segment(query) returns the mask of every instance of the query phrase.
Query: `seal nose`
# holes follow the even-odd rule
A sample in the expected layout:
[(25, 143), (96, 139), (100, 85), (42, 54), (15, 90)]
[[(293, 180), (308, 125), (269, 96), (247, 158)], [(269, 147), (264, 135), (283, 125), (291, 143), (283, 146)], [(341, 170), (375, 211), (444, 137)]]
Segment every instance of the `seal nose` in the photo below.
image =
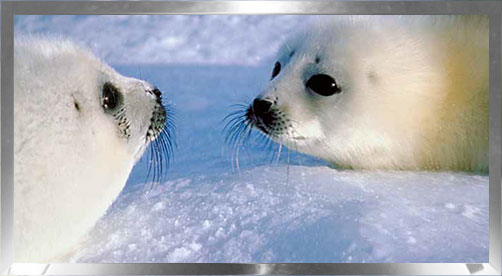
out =
[(272, 104), (272, 102), (260, 98), (256, 98), (253, 102), (252, 108), (253, 106), (253, 112), (258, 116), (266, 114), (270, 111)]
[(152, 92), (156, 97), (160, 98), (162, 93), (161, 92), (158, 88), (156, 88), (152, 90)]

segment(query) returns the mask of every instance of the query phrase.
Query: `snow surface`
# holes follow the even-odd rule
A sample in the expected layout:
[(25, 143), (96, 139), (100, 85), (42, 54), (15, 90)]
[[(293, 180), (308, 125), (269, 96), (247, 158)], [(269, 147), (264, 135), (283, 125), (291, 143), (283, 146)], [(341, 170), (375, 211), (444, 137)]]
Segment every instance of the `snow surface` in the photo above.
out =
[(269, 76), (270, 66), (256, 68), (232, 66), (117, 66), (118, 70), (125, 74), (145, 78), (159, 86), (176, 109), (178, 126), (178, 149), (165, 183), (144, 184), (146, 160), (141, 160), (134, 169), (124, 191), (89, 235), (87, 243), (72, 257), (72, 262), (488, 262), (488, 176), (452, 172), (368, 172), (333, 169), (323, 162), (303, 155), (283, 150), (279, 160), (275, 163), (276, 147), (264, 153), (259, 145), (252, 144), (240, 153), (240, 170), (236, 169), (229, 152), (223, 144), (221, 119), (229, 112), (229, 104), (253, 99)]

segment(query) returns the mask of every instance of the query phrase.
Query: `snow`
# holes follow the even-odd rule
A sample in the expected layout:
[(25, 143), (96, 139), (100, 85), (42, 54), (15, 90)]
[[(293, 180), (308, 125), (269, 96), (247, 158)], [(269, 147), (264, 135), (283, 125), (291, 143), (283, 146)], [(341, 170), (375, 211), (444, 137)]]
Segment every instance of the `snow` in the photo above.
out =
[[(155, 187), (148, 195), (140, 188), (122, 195), (92, 233), (88, 246), (76, 254), (73, 260), (80, 262), (482, 262), (487, 261), (488, 237), (486, 178), (457, 173), (453, 182), (448, 180), (453, 173), (422, 173), (341, 171), (326, 167), (289, 166), (289, 181), (286, 182), (287, 164), (256, 167), (237, 174), (227, 174), (209, 179), (199, 175), (188, 186), (185, 178), (173, 179)], [(452, 210), (444, 207), (444, 199), (452, 200), (458, 208)], [(155, 210), (160, 201), (166, 205), (165, 209)], [(474, 208), (479, 212), (470, 212)]]
[(224, 147), (221, 120), (229, 112), (228, 105), (251, 98), (259, 92), (270, 71), (269, 67), (211, 66), (117, 66), (118, 70), (125, 74), (145, 77), (167, 92), (167, 99), (175, 106), (178, 126), (178, 149), (164, 183), (145, 184), (145, 160), (141, 160), (134, 169), (124, 191), (89, 235), (87, 242), (72, 258), (72, 262), (488, 262), (488, 176), (454, 172), (379, 172), (340, 170), (307, 156), (283, 150), (278, 161), (274, 162), (278, 148), (273, 146), (269, 152), (263, 152), (260, 145), (252, 144), (240, 153), (240, 171), (232, 164), (231, 152)]

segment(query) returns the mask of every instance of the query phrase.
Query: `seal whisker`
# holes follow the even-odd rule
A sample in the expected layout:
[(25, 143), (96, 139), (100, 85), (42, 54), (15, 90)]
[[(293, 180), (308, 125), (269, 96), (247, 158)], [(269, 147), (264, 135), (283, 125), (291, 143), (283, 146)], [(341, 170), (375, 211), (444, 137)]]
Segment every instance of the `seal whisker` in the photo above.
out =
[(160, 125), (157, 121), (153, 122), (145, 139), (145, 145), (147, 145), (149, 149), (148, 154), (148, 170), (145, 182), (146, 183), (152, 182), (147, 192), (151, 190), (155, 184), (159, 184), (164, 182), (166, 176), (166, 172), (168, 168), (176, 146), (175, 123), (175, 114), (171, 109), (169, 104), (164, 108), (164, 112), (158, 112), (165, 115), (164, 119)]
[(236, 162), (235, 164), (238, 171), (240, 174), (240, 167), (239, 156), (240, 150), (243, 145), (247, 143), (247, 141), (246, 136), (243, 135), (246, 129), (246, 126), (241, 123), (238, 129), (235, 133), (233, 145), (233, 155), (232, 159)]
[(224, 125), (222, 131), (225, 135), (224, 144), (231, 149), (231, 158), (232, 168), (234, 165), (240, 173), (240, 164), (239, 160), (240, 148), (244, 145), (248, 143), (251, 128), (250, 124), (251, 124), (250, 120), (246, 117), (247, 109), (248, 105), (244, 104), (235, 104), (230, 106), (232, 108), (237, 108), (238, 110), (232, 112), (225, 116), (222, 121)]
[(277, 164), (279, 162), (281, 153), (282, 153), (282, 144), (279, 144), (279, 145), (276, 157), (275, 163)]
[(288, 147), (287, 154), (287, 174), (286, 183), (289, 184), (289, 180), (290, 168), (290, 150)]
[(226, 129), (229, 135), (226, 136), (225, 141), (227, 143), (229, 142), (232, 143), (236, 141), (234, 140), (242, 134), (242, 130), (244, 127), (243, 122), (241, 121), (235, 121), (231, 126)]
[[(157, 179), (154, 179), (154, 186), (157, 182), (159, 184), (163, 177), (162, 173), (162, 169), (164, 166), (163, 162), (164, 162), (162, 146), (161, 145), (160, 139), (156, 139), (154, 142), (153, 149), (154, 147), (156, 152), (158, 164), (155, 168), (157, 176)], [(161, 137), (156, 137), (159, 138)]]
[(158, 177), (158, 169), (157, 169), (159, 165), (159, 153), (157, 149), (155, 147), (155, 140), (151, 143), (150, 147), (150, 151), (152, 155), (152, 164), (151, 162), (152, 170), (152, 179), (149, 183), (149, 188), (148, 193), (150, 193), (151, 189), (152, 189)]

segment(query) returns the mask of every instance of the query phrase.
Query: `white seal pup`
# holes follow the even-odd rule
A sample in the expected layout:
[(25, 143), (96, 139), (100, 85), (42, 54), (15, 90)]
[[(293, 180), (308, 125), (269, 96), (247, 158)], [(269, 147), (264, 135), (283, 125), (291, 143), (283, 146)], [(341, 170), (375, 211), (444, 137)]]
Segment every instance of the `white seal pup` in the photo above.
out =
[(161, 148), (165, 150), (170, 141), (166, 124), (166, 110), (161, 101), (161, 91), (147, 82), (122, 76), (109, 66), (94, 56), (91, 51), (67, 40), (36, 37), (25, 37), (15, 40), (14, 56), (14, 262), (48, 262), (63, 261), (106, 210), (122, 189), (134, 164), (150, 143), (162, 140)]
[(489, 51), (488, 16), (332, 16), (329, 21), (322, 21), (292, 36), (280, 48), (271, 77), (264, 90), (249, 107), (242, 121), (258, 129), (272, 139), (293, 149), (332, 162), (338, 167), (360, 169), (451, 170), (480, 171), (485, 173), (488, 169), (488, 137), (489, 123), (488, 100)]

